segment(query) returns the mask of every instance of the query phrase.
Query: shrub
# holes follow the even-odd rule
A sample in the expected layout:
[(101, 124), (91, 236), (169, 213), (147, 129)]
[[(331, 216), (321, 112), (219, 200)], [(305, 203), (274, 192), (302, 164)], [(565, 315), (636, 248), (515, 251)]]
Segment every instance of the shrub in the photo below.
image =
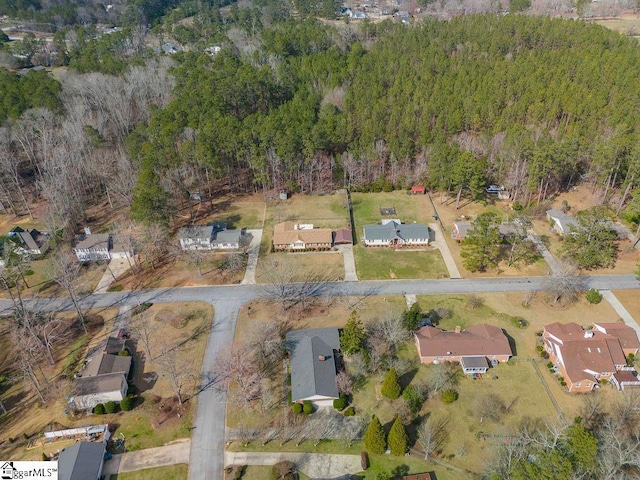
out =
[(567, 384), (564, 380), (560, 382), (561, 386), (566, 387), (567, 385)]
[(132, 316), (138, 315), (139, 314), (145, 311), (151, 307), (154, 304), (149, 302), (145, 302), (133, 308), (131, 312)]
[(288, 399), (289, 405), (293, 405), (294, 403), (292, 399), (292, 393), (290, 390), (288, 393)]
[(105, 414), (105, 407), (102, 403), (98, 404), (94, 407), (93, 412), (94, 414), (101, 415)]
[(414, 385), (410, 385), (403, 391), (402, 396), (407, 403), (413, 415), (417, 414), (421, 407), (424, 400), (423, 394), (421, 388)]
[(294, 463), (290, 461), (285, 460), (277, 463), (273, 465), (271, 473), (271, 480), (293, 480), (296, 468)]
[(294, 414), (299, 414), (303, 412), (303, 405), (299, 403), (294, 403), (291, 405), (291, 409)]
[(380, 455), (385, 452), (386, 443), (383, 428), (378, 418), (374, 415), (366, 430), (363, 440), (364, 446), (370, 453)]
[(309, 415), (313, 413), (313, 406), (311, 402), (312, 401), (306, 400), (303, 403), (303, 412), (305, 415)]
[(341, 394), (338, 398), (333, 401), (333, 406), (336, 410), (340, 411), (344, 410), (348, 403), (347, 397), (346, 396)]
[(46, 453), (43, 452), (42, 455), (42, 461), (49, 461), (49, 458)]
[(356, 415), (355, 414), (355, 408), (352, 406), (350, 406), (344, 410), (343, 414), (348, 417)]
[(602, 299), (602, 295), (601, 294), (598, 290), (594, 289), (591, 289), (587, 291), (586, 296), (586, 300), (591, 304), (598, 304), (600, 303)]
[(27, 433), (23, 433), (23, 436), (24, 440), (29, 440), (29, 435)]
[(130, 352), (127, 350), (121, 350), (118, 352), (118, 356), (131, 356)]
[(108, 401), (104, 406), (105, 412), (109, 414), (116, 413), (116, 412), (118, 409), (118, 405), (117, 403), (113, 401)]
[(484, 301), (485, 300), (480, 297), (473, 295), (471, 295), (468, 299), (466, 304), (467, 308), (472, 309), (476, 309), (481, 307), (484, 305)]
[(399, 383), (397, 374), (396, 369), (392, 367), (385, 376), (381, 389), (381, 394), (387, 398), (394, 400), (400, 397), (401, 391), (401, 387)]
[(135, 399), (131, 396), (127, 396), (127, 397), (120, 401), (120, 409), (124, 411), (131, 411), (135, 406)]
[(113, 285), (107, 289), (107, 292), (119, 292), (123, 291), (124, 288), (123, 285)]
[(442, 401), (446, 404), (449, 404), (455, 402), (459, 397), (459, 395), (457, 391), (452, 389), (448, 389), (443, 392), (441, 396)]
[(551, 369), (553, 368), (553, 364), (550, 360), (546, 365), (547, 365), (547, 368)]
[(408, 445), (408, 438), (405, 427), (399, 416), (397, 416), (389, 432), (388, 439), (388, 443), (392, 454), (398, 456), (404, 456), (407, 451)]
[(602, 385), (606, 385), (608, 384), (608, 380), (607, 379), (603, 379), (600, 381)]
[(542, 352), (544, 348), (542, 345), (538, 345), (537, 344), (536, 349), (538, 352)]

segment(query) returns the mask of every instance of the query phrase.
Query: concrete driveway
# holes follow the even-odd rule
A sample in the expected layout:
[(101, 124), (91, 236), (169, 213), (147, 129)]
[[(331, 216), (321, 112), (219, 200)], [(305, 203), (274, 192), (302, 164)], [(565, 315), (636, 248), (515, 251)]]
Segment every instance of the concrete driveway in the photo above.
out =
[(117, 279), (129, 270), (136, 260), (133, 258), (119, 258), (110, 260), (108, 265), (94, 292), (95, 293), (105, 293), (110, 285)]
[(236, 465), (272, 465), (283, 460), (288, 460), (294, 462), (299, 470), (315, 480), (322, 480), (329, 479), (334, 480), (343, 478), (348, 479), (351, 475), (361, 471), (360, 459), (360, 455), (319, 454), (305, 453), (288, 453), (239, 452), (225, 452), (225, 466)]
[(343, 257), (345, 274), (344, 281), (351, 281), (356, 282), (358, 281), (353, 250), (353, 245), (348, 245), (339, 245), (338, 249), (341, 253)]
[(191, 440), (184, 439), (165, 446), (114, 455), (112, 459), (104, 462), (103, 475), (110, 475), (178, 464), (189, 464)]
[(263, 229), (253, 229), (251, 230), (247, 230), (247, 233), (253, 235), (247, 251), (248, 255), (247, 264), (244, 277), (241, 284), (256, 284), (255, 275), (259, 254)]
[(462, 278), (444, 237), (444, 234), (437, 223), (430, 223), (429, 228), (434, 232), (435, 236), (432, 245), (439, 250), (445, 263), (447, 269), (449, 273), (449, 277), (453, 279), (458, 279)]

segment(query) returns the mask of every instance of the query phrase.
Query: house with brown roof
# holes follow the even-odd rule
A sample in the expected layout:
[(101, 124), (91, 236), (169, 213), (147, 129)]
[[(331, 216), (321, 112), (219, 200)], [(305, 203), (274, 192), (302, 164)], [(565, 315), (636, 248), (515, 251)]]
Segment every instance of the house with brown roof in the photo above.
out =
[(276, 224), (274, 228), (273, 243), (275, 250), (327, 250), (331, 248), (333, 237), (332, 229), (314, 228), (312, 224), (299, 224), (289, 221)]
[(340, 229), (333, 231), (333, 245), (348, 244), (353, 244), (353, 235), (351, 229)]
[(626, 325), (615, 323), (597, 323), (590, 329), (585, 329), (575, 323), (561, 324), (556, 322), (544, 327), (543, 334), (544, 347), (557, 369), (560, 376), (564, 378), (570, 392), (587, 392), (593, 390), (601, 380), (612, 381), (615, 373), (626, 369), (626, 356), (630, 353), (637, 353), (639, 345), (638, 339), (634, 330)]
[(507, 362), (513, 354), (508, 338), (501, 328), (486, 324), (481, 324), (462, 329), (458, 327), (453, 331), (445, 331), (432, 326), (425, 326), (416, 331), (414, 335), (417, 348), (421, 363), (428, 364), (446, 362), (446, 361), (460, 363), (465, 373), (485, 373), (488, 369), (490, 364), (496, 364), (500, 362)]

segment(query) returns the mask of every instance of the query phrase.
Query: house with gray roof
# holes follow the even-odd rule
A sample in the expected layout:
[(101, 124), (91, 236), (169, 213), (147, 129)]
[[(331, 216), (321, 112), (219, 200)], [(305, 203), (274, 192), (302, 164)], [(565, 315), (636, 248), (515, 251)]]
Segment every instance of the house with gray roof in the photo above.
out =
[(341, 362), (339, 332), (338, 328), (319, 328), (313, 329), (292, 330), (286, 333), (286, 347), (290, 356), (292, 401), (297, 402), (308, 400), (320, 407), (327, 406), (332, 406), (333, 401), (339, 397), (336, 379), (338, 368)]
[(179, 232), (179, 239), (182, 250), (225, 250), (239, 249), (244, 242), (246, 235), (245, 230), (228, 229), (226, 223), (222, 222), (215, 222), (209, 225), (194, 225), (181, 228)]
[(98, 480), (102, 477), (105, 449), (106, 446), (104, 442), (78, 442), (61, 450), (58, 459), (58, 480)]
[(383, 220), (381, 224), (371, 225), (365, 225), (363, 229), (363, 239), (366, 246), (376, 246), (395, 247), (428, 245), (430, 240), (429, 228), (425, 225), (416, 223), (410, 224), (403, 224), (397, 219), (391, 220)]
[(560, 235), (565, 235), (569, 233), (572, 226), (575, 229), (581, 227), (575, 217), (567, 215), (563, 211), (556, 209), (552, 209), (547, 211), (546, 212), (547, 218), (553, 225), (553, 230)]
[(41, 232), (36, 229), (26, 230), (18, 226), (10, 231), (7, 236), (17, 241), (21, 245), (16, 249), (16, 253), (23, 255), (31, 255), (36, 256), (43, 255), (49, 249), (49, 235), (45, 232)]

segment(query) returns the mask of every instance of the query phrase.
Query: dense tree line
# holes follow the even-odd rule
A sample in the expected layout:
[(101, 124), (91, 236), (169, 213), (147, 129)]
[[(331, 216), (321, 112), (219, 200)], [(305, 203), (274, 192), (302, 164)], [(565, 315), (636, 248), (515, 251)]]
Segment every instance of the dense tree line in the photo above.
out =
[(22, 76), (18, 76), (4, 68), (0, 68), (0, 123), (9, 118), (18, 118), (26, 109), (42, 107), (54, 110), (59, 109), (59, 101), (57, 96), (60, 90), (60, 84), (49, 76), (44, 72), (36, 72), (34, 71)]

